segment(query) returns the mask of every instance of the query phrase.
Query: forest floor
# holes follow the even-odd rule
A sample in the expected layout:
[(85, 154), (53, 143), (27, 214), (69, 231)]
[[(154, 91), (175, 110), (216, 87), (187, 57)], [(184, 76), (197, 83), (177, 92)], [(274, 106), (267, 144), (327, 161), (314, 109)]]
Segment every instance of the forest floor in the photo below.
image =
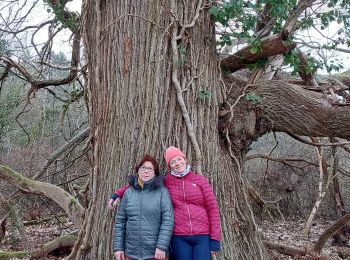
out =
[[(22, 233), (10, 226), (6, 233), (4, 240), (0, 244), (0, 252), (3, 251), (9, 252), (18, 251), (29, 251), (34, 248), (37, 248), (42, 245), (64, 234), (70, 233), (74, 231), (74, 226), (71, 222), (63, 221), (59, 222), (55, 221), (51, 221), (46, 223), (41, 224), (24, 226)], [(52, 255), (45, 257), (40, 258), (41, 260), (56, 259), (63, 259), (63, 256), (68, 255), (67, 252), (54, 252), (54, 254), (57, 253), (61, 256), (59, 257)], [(10, 258), (12, 260), (19, 259), (17, 258)], [(22, 258), (25, 259), (30, 259), (28, 258)]]
[[(311, 228), (310, 239), (304, 239), (303, 232), (306, 221), (305, 219), (287, 219), (284, 221), (280, 220), (276, 221), (263, 221), (258, 224), (263, 234), (264, 239), (273, 242), (300, 249), (306, 248), (305, 246), (314, 244), (325, 229), (329, 227), (332, 223), (330, 221), (319, 219), (315, 220), (313, 225)], [(0, 243), (0, 251), (18, 251), (25, 250), (25, 248), (35, 248), (63, 234), (73, 232), (74, 228), (71, 222), (66, 223), (47, 223), (38, 225), (24, 226), (25, 239), (20, 235), (18, 231), (8, 230), (6, 235), (4, 241)], [(330, 260), (345, 259), (338, 256), (338, 251), (350, 252), (349, 241), (348, 243), (348, 247), (341, 247), (331, 246), (330, 241), (328, 241), (322, 252), (322, 256), (328, 256)], [(293, 258), (273, 252), (271, 254), (275, 260), (281, 259), (293, 259)], [(47, 259), (62, 259), (62, 257), (51, 256), (46, 258), (41, 258), (42, 260)]]
[[(280, 219), (277, 221), (263, 221), (258, 224), (262, 231), (264, 239), (265, 240), (276, 243), (303, 250), (307, 247), (312, 246), (316, 243), (318, 239), (325, 230), (332, 225), (333, 222), (328, 220), (319, 219), (315, 219), (310, 230), (310, 234), (309, 238), (304, 238), (304, 230), (307, 220), (299, 218), (293, 218), (291, 219), (286, 219), (284, 221)], [(324, 256), (331, 260), (350, 259), (350, 243), (349, 240), (346, 247), (331, 246), (331, 238), (323, 248), (321, 252), (321, 256)], [(270, 252), (274, 259), (292, 259), (294, 258), (274, 252)], [(341, 257), (338, 255), (344, 255)]]

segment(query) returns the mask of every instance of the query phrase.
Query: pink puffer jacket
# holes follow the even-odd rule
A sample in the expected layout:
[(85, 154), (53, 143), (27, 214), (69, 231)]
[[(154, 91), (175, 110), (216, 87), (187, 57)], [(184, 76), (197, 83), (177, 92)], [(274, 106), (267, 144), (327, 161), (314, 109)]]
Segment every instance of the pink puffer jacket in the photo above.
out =
[(210, 238), (219, 241), (221, 240), (221, 228), (219, 212), (217, 202), (211, 186), (205, 177), (194, 173), (191, 171), (183, 177), (176, 177), (168, 173), (165, 179), (165, 185), (169, 191), (173, 205), (175, 218), (174, 235), (193, 235), (210, 234)]
[[(221, 240), (221, 226), (218, 205), (212, 188), (208, 181), (205, 177), (191, 171), (183, 177), (176, 177), (168, 173), (165, 177), (164, 184), (169, 191), (173, 206), (175, 219), (173, 235), (184, 235), (188, 236), (193, 235), (198, 235), (209, 234), (211, 239), (219, 241)], [(127, 187), (124, 187), (115, 192), (121, 198)]]

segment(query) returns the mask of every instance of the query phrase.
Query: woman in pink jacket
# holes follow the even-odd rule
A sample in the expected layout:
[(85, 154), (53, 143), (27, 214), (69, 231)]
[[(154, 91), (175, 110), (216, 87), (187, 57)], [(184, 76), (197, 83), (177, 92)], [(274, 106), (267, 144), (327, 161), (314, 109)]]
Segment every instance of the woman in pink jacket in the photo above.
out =
[[(170, 247), (172, 260), (210, 260), (210, 255), (215, 254), (220, 250), (221, 230), (221, 226), (219, 212), (217, 202), (212, 188), (208, 181), (204, 176), (194, 173), (187, 161), (185, 154), (178, 148), (171, 146), (165, 151), (165, 159), (170, 171), (165, 176), (164, 184), (169, 191), (174, 210), (174, 229)], [(115, 207), (116, 203), (128, 187), (128, 185), (116, 191), (109, 203), (110, 208)]]

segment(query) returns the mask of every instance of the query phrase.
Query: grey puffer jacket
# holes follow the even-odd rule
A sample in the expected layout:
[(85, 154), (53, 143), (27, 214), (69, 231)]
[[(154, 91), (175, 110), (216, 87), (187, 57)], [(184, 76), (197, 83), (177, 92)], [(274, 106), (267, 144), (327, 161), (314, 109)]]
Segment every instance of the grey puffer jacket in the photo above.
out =
[(168, 190), (163, 185), (163, 177), (156, 177), (145, 183), (143, 189), (138, 184), (136, 176), (129, 176), (129, 183), (132, 188), (127, 189), (120, 204), (116, 217), (116, 221), (114, 235), (114, 251), (125, 251), (125, 255), (133, 259), (140, 260), (154, 258), (156, 247), (167, 252), (173, 230), (174, 220), (173, 208)]

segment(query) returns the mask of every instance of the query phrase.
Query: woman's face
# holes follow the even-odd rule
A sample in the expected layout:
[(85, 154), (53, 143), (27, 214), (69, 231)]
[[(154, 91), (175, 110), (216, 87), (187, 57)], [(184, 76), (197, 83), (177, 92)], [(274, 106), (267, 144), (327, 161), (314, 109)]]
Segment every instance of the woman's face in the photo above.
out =
[(144, 182), (151, 180), (155, 176), (155, 172), (153, 164), (149, 161), (145, 161), (141, 167), (139, 168), (138, 173), (140, 179)]
[(172, 159), (171, 159), (169, 164), (172, 171), (176, 172), (177, 173), (181, 173), (185, 171), (187, 164), (187, 162), (185, 158), (181, 156), (177, 156)]

